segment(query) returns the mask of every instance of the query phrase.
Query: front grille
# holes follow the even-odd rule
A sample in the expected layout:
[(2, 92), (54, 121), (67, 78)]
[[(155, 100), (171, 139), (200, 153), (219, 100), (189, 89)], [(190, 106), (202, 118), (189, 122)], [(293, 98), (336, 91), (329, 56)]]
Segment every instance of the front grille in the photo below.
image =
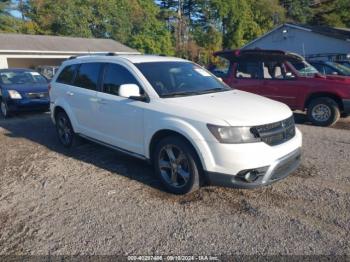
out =
[(36, 92), (34, 93), (27, 93), (26, 96), (27, 98), (32, 99), (45, 99), (49, 97), (49, 93), (47, 92)]
[(269, 145), (273, 146), (278, 145), (287, 141), (291, 139), (295, 136), (295, 125), (294, 118), (293, 116), (289, 118), (281, 121), (269, 124), (253, 127), (251, 131), (258, 137), (260, 137), (262, 141)]

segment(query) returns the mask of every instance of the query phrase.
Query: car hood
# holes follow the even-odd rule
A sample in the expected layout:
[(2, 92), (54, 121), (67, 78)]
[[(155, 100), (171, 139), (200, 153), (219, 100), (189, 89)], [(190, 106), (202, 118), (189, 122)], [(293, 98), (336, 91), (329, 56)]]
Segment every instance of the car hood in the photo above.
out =
[(326, 80), (336, 81), (347, 84), (350, 84), (350, 76), (345, 76), (329, 75), (319, 75), (321, 76), (315, 75), (316, 80), (317, 79)]
[(172, 104), (184, 109), (185, 112), (192, 111), (209, 117), (208, 121), (211, 119), (218, 119), (226, 121), (230, 126), (253, 126), (277, 122), (290, 117), (292, 113), (288, 106), (282, 103), (274, 101), (270, 99), (247, 92), (236, 90), (223, 92), (200, 95), (184, 97), (170, 98), (166, 99), (166, 103)]
[(30, 83), (26, 84), (21, 84), (9, 85), (5, 85), (2, 87), (8, 90), (15, 90), (20, 93), (29, 93), (34, 92), (32, 93), (39, 92), (48, 92), (48, 83)]

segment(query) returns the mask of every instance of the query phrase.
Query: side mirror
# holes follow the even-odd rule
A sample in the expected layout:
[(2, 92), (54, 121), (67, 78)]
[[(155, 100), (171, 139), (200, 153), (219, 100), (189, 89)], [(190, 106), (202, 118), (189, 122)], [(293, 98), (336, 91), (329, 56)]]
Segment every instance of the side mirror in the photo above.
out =
[(119, 87), (118, 95), (122, 97), (128, 98), (133, 97), (141, 97), (140, 90), (139, 86), (135, 84), (124, 84)]

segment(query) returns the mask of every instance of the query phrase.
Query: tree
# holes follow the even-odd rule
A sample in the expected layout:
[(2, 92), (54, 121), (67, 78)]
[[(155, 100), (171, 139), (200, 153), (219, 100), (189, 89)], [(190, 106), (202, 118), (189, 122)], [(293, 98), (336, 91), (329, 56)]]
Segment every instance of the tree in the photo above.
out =
[(350, 0), (335, 0), (333, 1), (324, 1), (319, 4), (314, 6), (312, 10), (313, 16), (310, 22), (314, 25), (319, 25), (337, 27), (350, 27)]
[(9, 0), (1, 0), (0, 3), (0, 32), (18, 32), (20, 27), (20, 22), (15, 18), (11, 16), (9, 10), (11, 5), (11, 1)]
[(28, 0), (24, 9), (26, 17), (36, 25), (37, 33), (43, 34), (61, 35), (83, 37), (110, 38), (114, 39), (148, 53), (161, 53), (172, 54), (172, 49), (171, 36), (162, 22), (157, 19), (160, 11), (152, 0), (66, 0)]
[[(128, 42), (130, 45), (145, 53), (167, 54), (172, 55), (174, 54), (173, 47), (171, 39), (171, 35), (169, 31), (167, 31), (165, 23), (157, 19), (160, 12), (159, 8), (156, 6), (152, 0), (138, 0), (138, 10), (134, 10), (134, 18), (132, 32), (130, 39)], [(135, 17), (135, 13), (137, 14)]]
[(293, 22), (300, 23), (304, 24), (309, 22), (312, 17), (311, 3), (314, 1), (310, 0), (281, 0), (281, 5), (285, 8), (287, 15), (288, 20), (292, 21)]

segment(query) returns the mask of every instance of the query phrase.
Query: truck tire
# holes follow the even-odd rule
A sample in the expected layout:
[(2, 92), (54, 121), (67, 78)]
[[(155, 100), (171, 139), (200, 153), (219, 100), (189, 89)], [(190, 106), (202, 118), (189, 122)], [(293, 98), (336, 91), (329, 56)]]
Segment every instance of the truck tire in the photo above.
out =
[(340, 116), (340, 111), (339, 106), (336, 101), (331, 98), (327, 97), (320, 97), (312, 100), (309, 105), (307, 109), (307, 116), (310, 122), (311, 121), (314, 125), (321, 126), (331, 126), (333, 125), (339, 120)]

